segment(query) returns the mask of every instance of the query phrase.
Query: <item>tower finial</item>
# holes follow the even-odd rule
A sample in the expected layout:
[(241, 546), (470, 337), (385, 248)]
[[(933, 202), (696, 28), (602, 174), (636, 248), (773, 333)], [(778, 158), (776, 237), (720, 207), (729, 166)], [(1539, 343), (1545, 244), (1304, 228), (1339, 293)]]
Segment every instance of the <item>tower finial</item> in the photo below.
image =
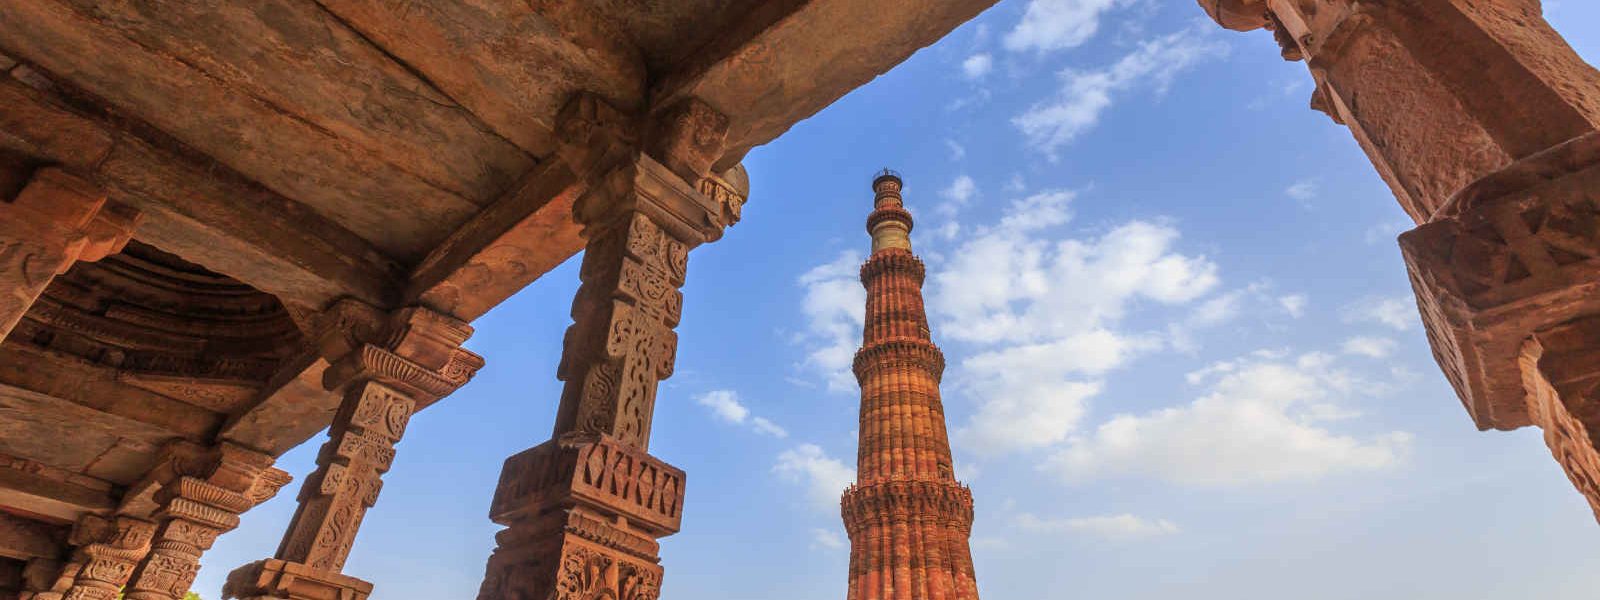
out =
[(874, 211), (868, 216), (867, 229), (872, 239), (872, 249), (874, 253), (886, 248), (899, 248), (909, 251), (911, 247), (909, 234), (914, 224), (910, 213), (904, 209), (901, 193), (903, 182), (898, 172), (885, 168), (877, 174), (873, 180), (874, 200)]

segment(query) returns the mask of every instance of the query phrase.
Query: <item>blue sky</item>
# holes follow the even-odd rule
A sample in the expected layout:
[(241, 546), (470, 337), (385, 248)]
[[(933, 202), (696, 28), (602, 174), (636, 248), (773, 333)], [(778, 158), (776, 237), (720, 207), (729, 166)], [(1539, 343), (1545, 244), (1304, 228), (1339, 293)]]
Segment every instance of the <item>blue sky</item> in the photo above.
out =
[[(811, 599), (843, 596), (847, 557), (836, 497), (854, 468), (856, 392), (846, 366), (858, 342), (862, 294), (853, 274), (866, 249), (871, 173), (887, 165), (904, 174), (907, 204), (919, 219), (914, 241), (930, 268), (927, 296), (936, 339), (950, 360), (944, 391), (960, 474), (978, 499), (973, 549), (984, 598), (1229, 599), (1591, 599), (1600, 583), (1600, 530), (1533, 430), (1479, 434), (1430, 359), (1394, 239), (1409, 223), (1346, 129), (1306, 107), (1312, 85), (1303, 64), (1282, 62), (1269, 34), (1223, 32), (1187, 0), (1007, 0), (748, 157), (753, 189), (742, 223), (691, 256), (676, 375), (662, 385), (651, 452), (690, 473), (683, 532), (664, 541), (665, 598)], [(474, 598), (496, 527), (485, 517), (502, 459), (548, 438), (560, 389), (554, 373), (577, 279), (574, 259), (478, 321), (471, 347), (489, 360), (474, 383), (414, 419), (345, 572), (375, 582), (386, 600)], [(298, 480), (208, 552), (196, 589), (212, 599), (232, 567), (271, 555), (293, 510), (295, 492), (311, 469), (320, 437), (280, 459)], [(1600, 57), (1600, 5), (1545, 1), (1548, 18), (1591, 63)]]

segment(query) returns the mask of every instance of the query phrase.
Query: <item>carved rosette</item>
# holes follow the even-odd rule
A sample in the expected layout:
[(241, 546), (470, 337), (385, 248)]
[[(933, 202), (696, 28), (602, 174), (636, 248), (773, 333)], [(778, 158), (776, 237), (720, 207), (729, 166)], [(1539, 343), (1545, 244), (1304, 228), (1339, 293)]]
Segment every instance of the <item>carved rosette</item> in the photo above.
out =
[(482, 358), (460, 347), (473, 332), (465, 322), (421, 307), (404, 308), (384, 317), (372, 308), (345, 300), (327, 310), (319, 340), (324, 353), (335, 362), (324, 372), (325, 387), (343, 392), (343, 400), (330, 425), (329, 436), (318, 455), (318, 468), (305, 482), (298, 497), (300, 503), (274, 559), (248, 564), (230, 574), (227, 596), (254, 598), (365, 598), (372, 585), (341, 574), (366, 511), (376, 504), (382, 487), (382, 476), (392, 467), (396, 448), (414, 411), (464, 386), (484, 363)]
[(131, 600), (179, 600), (188, 592), (198, 571), (202, 554), (212, 546), (218, 536), (237, 527), (240, 514), (274, 496), (290, 479), (287, 473), (272, 467), (273, 460), (271, 456), (225, 442), (211, 449), (199, 450), (181, 442), (168, 448), (165, 461), (156, 471), (161, 487), (154, 497), (159, 507), (155, 515), (159, 525), (149, 553), (128, 584), (125, 597)]

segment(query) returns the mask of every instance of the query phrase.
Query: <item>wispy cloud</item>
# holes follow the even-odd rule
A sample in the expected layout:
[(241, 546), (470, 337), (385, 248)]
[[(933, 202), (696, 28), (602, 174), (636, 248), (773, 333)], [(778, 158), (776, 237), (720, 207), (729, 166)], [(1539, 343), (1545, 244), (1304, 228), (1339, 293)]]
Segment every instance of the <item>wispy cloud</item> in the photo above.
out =
[(1341, 311), (1342, 320), (1347, 323), (1377, 323), (1401, 332), (1411, 329), (1420, 319), (1414, 300), (1409, 294), (1399, 296), (1368, 296), (1346, 305)]
[(1013, 518), (1013, 526), (1023, 532), (1042, 534), (1086, 534), (1110, 540), (1123, 541), (1146, 539), (1177, 534), (1181, 529), (1174, 523), (1165, 519), (1149, 519), (1129, 514), (1066, 518), (1043, 518), (1030, 513), (1022, 513)]
[(1089, 41), (1099, 30), (1102, 16), (1113, 8), (1129, 4), (1131, 0), (1029, 0), (1021, 19), (1014, 28), (1005, 35), (1003, 42), (1007, 49), (1016, 52), (1032, 52), (1041, 53), (1075, 48)]
[(1218, 362), (1189, 376), (1191, 383), (1208, 385), (1205, 393), (1188, 404), (1137, 415), (1118, 415), (1095, 429), (1091, 434), (1073, 439), (1064, 450), (1052, 457), (1046, 468), (1071, 481), (1104, 476), (1132, 476), (1153, 478), (1185, 485), (1220, 486), (1314, 480), (1336, 473), (1382, 470), (1398, 466), (1409, 449), (1412, 435), (1400, 431), (1364, 437), (1333, 432), (1328, 424), (1355, 416), (1342, 402), (1361, 391), (1381, 387), (1361, 380), (1330, 356), (1314, 352), (1291, 358), (1277, 352), (1258, 352), (1234, 361)]
[(1165, 92), (1177, 75), (1207, 59), (1226, 55), (1229, 47), (1206, 28), (1192, 27), (1168, 35), (1145, 41), (1133, 52), (1107, 67), (1089, 70), (1068, 69), (1058, 73), (1062, 84), (1054, 98), (1037, 104), (1013, 119), (1013, 123), (1024, 135), (1030, 144), (1054, 160), (1058, 150), (1098, 124), (1102, 114), (1111, 107), (1120, 95), (1138, 89), (1148, 89), (1158, 94)]
[(866, 296), (858, 277), (862, 256), (858, 251), (850, 250), (841, 253), (834, 261), (812, 268), (796, 281), (803, 290), (802, 311), (806, 319), (806, 330), (798, 339), (807, 350), (807, 357), (802, 367), (823, 376), (829, 391), (848, 392), (855, 390), (855, 382), (850, 370), (851, 361), (860, 342), (864, 318)]
[(993, 67), (993, 59), (991, 55), (987, 53), (978, 53), (970, 56), (962, 62), (962, 71), (965, 77), (971, 80), (978, 80), (983, 78), (989, 74)]
[(827, 455), (821, 447), (810, 443), (798, 445), (780, 454), (772, 470), (786, 480), (805, 486), (809, 503), (820, 510), (837, 509), (842, 492), (855, 480), (855, 470), (839, 460)]
[(750, 411), (741, 401), (737, 392), (730, 390), (714, 390), (695, 396), (696, 403), (708, 409), (717, 420), (730, 424), (746, 425), (756, 432), (782, 439), (788, 437), (788, 431), (765, 418), (752, 416)]

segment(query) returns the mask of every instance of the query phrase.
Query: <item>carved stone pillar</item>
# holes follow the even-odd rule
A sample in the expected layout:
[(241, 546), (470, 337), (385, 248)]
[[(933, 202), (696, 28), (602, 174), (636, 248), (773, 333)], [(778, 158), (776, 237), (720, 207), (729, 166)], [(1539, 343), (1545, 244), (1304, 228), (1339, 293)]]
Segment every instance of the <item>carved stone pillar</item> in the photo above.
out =
[(91, 183), (56, 168), (45, 168), (38, 171), (15, 199), (0, 202), (0, 340), (4, 339), (55, 276), (64, 273), (78, 260), (94, 261), (120, 251), (130, 238), (140, 219), (138, 212), (119, 205), (108, 205), (104, 193)]
[(77, 547), (72, 557), (60, 572), (55, 583), (46, 590), (34, 593), (29, 600), (113, 600), (135, 571), (136, 567), (149, 553), (157, 524), (139, 519), (122, 516), (109, 518), (86, 514), (75, 526), (69, 542)]
[(299, 496), (299, 507), (274, 558), (246, 565), (230, 574), (224, 593), (226, 597), (359, 600), (370, 595), (372, 584), (340, 574), (366, 511), (377, 502), (383, 477), (395, 458), (395, 449), (413, 412), (463, 386), (484, 363), (482, 358), (460, 347), (473, 331), (462, 321), (417, 306), (396, 311), (383, 322), (358, 305), (348, 302), (334, 309), (333, 338), (356, 341), (326, 372), (324, 385), (345, 395), (318, 458), (318, 470), (306, 480)]
[(1584, 494), (1597, 518), (1600, 519), (1600, 449), (1600, 317), (1590, 317), (1538, 332), (1524, 344), (1520, 362), (1529, 397), (1529, 406), (1533, 422), (1543, 429), (1546, 443), (1576, 489)]
[(124, 597), (130, 600), (179, 600), (188, 592), (197, 572), (202, 554), (212, 546), (216, 537), (237, 527), (241, 514), (274, 496), (291, 478), (286, 472), (272, 467), (274, 457), (226, 442), (204, 449), (180, 442), (168, 446), (163, 462), (148, 479), (161, 485), (153, 497), (158, 507), (154, 513), (158, 527), (148, 555), (141, 563), (128, 585)]
[[(653, 410), (659, 382), (672, 374), (688, 252), (694, 246), (720, 238), (723, 228), (735, 221), (743, 199), (742, 170), (724, 177), (703, 176), (720, 148), (727, 121), (704, 105), (692, 101), (665, 112), (646, 138), (649, 152), (627, 151), (575, 207), (587, 245), (558, 377), (565, 382), (552, 440), (507, 459), (491, 509), (491, 519), (508, 528), (499, 534), (478, 600), (517, 600), (527, 598), (616, 598), (620, 600), (652, 600), (658, 597), (662, 576), (656, 540), (679, 530), (685, 473), (647, 454)], [(596, 157), (593, 134), (569, 154)], [(579, 112), (594, 116), (597, 104)]]
[(1236, 30), (1273, 29), (1287, 59), (1305, 59), (1317, 85), (1311, 104), (1350, 129), (1407, 212), (1419, 223), (1425, 222), (1465, 185), (1513, 163), (1593, 131), (1600, 125), (1600, 74), (1584, 62), (1543, 18), (1540, 0), (1439, 0), (1402, 2), (1363, 0), (1200, 0), (1201, 5), (1224, 26)]
[[(1540, 0), (1442, 0), (1404, 2), (1365, 0), (1199, 0), (1209, 13), (1227, 28), (1246, 30), (1264, 27), (1274, 31), (1287, 59), (1305, 59), (1317, 84), (1311, 104), (1349, 127), (1418, 227), (1399, 240), (1435, 358), (1479, 428), (1509, 430), (1533, 424), (1543, 427), (1557, 457), (1592, 504), (1600, 507), (1600, 490), (1595, 489), (1595, 442), (1585, 433), (1591, 425), (1585, 395), (1575, 387), (1586, 367), (1562, 357), (1596, 339), (1582, 322), (1600, 313), (1600, 72), (1582, 61), (1543, 18)], [(1554, 355), (1549, 340), (1562, 340)]]

